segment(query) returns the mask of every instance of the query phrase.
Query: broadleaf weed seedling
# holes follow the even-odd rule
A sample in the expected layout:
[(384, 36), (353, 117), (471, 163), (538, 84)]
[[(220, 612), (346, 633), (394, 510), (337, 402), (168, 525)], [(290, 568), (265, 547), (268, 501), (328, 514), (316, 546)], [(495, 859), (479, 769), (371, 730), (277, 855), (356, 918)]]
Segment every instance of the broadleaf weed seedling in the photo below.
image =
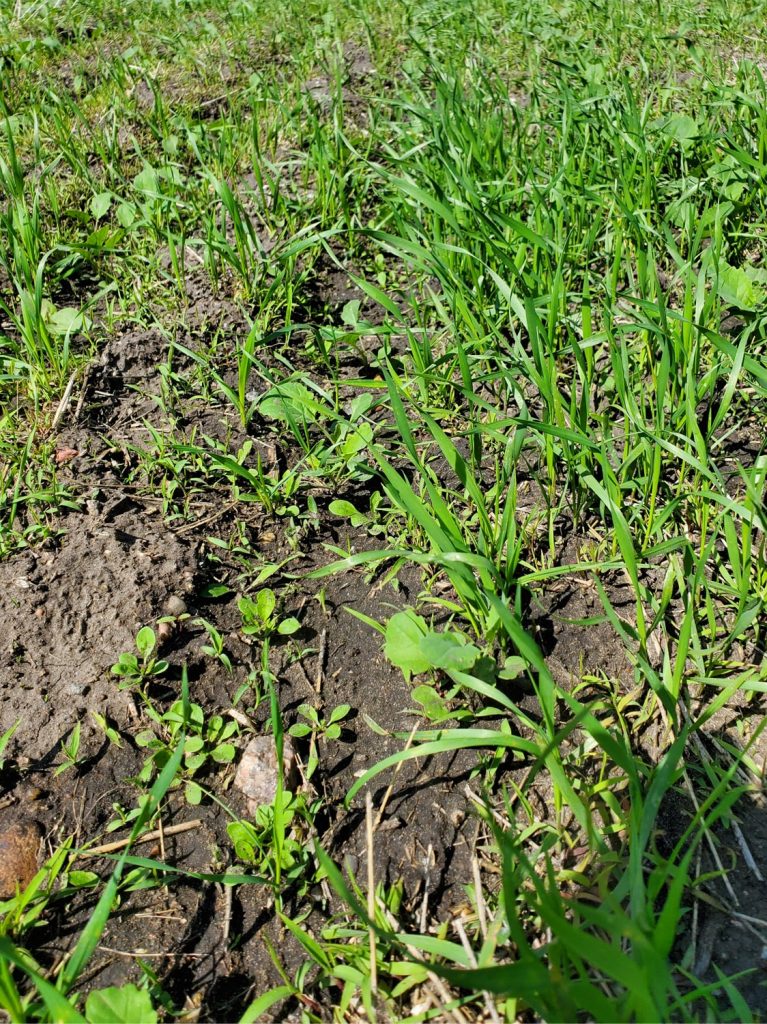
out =
[(122, 747), (122, 739), (118, 730), (110, 721), (106, 716), (92, 709), (91, 712), (91, 717), (97, 727), (103, 734), (106, 739), (110, 744), (119, 748)]
[(146, 696), (146, 688), (148, 683), (167, 672), (169, 667), (169, 662), (157, 658), (157, 637), (153, 629), (147, 626), (139, 630), (135, 640), (138, 656), (131, 652), (125, 652), (120, 655), (117, 663), (112, 666), (111, 672), (123, 680), (120, 684), (120, 688), (136, 687), (142, 696)]
[(185, 707), (183, 700), (178, 700), (162, 716), (158, 713), (152, 715), (159, 729), (159, 735), (153, 730), (145, 730), (136, 736), (137, 745), (151, 752), (137, 777), (141, 784), (149, 782), (165, 765), (171, 757), (179, 742), (183, 741), (183, 757), (179, 781), (184, 780), (186, 801), (191, 804), (199, 804), (203, 796), (202, 789), (193, 779), (206, 767), (232, 764), (236, 755), (236, 748), (231, 740), (239, 734), (239, 724), (234, 720), (227, 721), (220, 715), (206, 716), (200, 704), (192, 703)]
[(311, 850), (304, 834), (307, 830), (311, 831), (318, 808), (317, 804), (310, 801), (305, 794), (282, 790), (272, 803), (259, 806), (252, 821), (238, 820), (227, 824), (227, 832), (234, 846), (237, 857), (245, 863), (253, 866), (260, 874), (281, 884), (301, 881), (304, 892), (311, 883), (310, 867), (313, 861)]
[(277, 599), (274, 591), (269, 588), (262, 588), (254, 599), (244, 595), (238, 599), (238, 608), (242, 617), (242, 631), (245, 636), (263, 640), (275, 635), (290, 636), (297, 632), (301, 627), (300, 622), (294, 617), (281, 618), (277, 612)]
[(294, 723), (287, 731), (291, 737), (300, 739), (309, 736), (309, 754), (305, 772), (307, 779), (311, 779), (320, 763), (317, 750), (317, 738), (321, 737), (328, 741), (334, 741), (340, 739), (342, 734), (342, 723), (351, 712), (351, 704), (341, 704), (334, 708), (327, 718), (323, 718), (315, 707), (307, 704), (301, 704), (296, 711), (306, 721)]

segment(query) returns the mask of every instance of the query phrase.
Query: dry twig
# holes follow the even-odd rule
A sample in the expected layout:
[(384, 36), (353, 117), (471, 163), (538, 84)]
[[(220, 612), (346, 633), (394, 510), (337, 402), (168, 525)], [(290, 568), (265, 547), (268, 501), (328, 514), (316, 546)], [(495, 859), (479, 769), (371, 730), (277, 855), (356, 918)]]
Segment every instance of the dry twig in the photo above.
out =
[[(176, 835), (199, 827), (203, 824), (199, 818), (191, 821), (182, 823), (162, 829), (158, 829), (144, 834), (133, 840), (134, 846), (155, 840), (161, 840), (163, 836)], [(131, 844), (131, 838), (126, 838), (101, 845), (79, 852), (78, 858), (99, 856), (121, 850)]]

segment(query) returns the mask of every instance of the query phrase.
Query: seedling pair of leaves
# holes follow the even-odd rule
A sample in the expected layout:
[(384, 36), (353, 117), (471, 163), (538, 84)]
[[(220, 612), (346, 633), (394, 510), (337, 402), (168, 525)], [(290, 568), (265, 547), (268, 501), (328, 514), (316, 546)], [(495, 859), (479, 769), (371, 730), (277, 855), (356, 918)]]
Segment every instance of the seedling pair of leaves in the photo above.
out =
[(369, 501), (369, 512), (365, 513), (361, 511), (350, 501), (346, 499), (335, 499), (329, 503), (329, 511), (334, 515), (344, 519), (348, 519), (353, 528), (364, 527), (370, 536), (386, 535), (388, 529), (386, 523), (382, 521), (381, 508), (383, 497), (382, 493), (376, 489), (371, 495)]
[[(367, 464), (366, 453), (373, 440), (374, 428), (365, 418), (374, 403), (374, 396), (365, 393), (358, 396), (349, 404), (347, 416), (340, 416), (328, 402), (318, 401), (314, 392), (298, 380), (288, 379), (270, 389), (260, 397), (258, 406), (261, 416), (287, 424), (307, 451), (309, 469), (321, 470), (325, 476), (347, 475), (361, 480), (371, 479), (372, 473)], [(311, 448), (307, 432), (309, 424), (316, 424), (325, 435), (322, 445)], [(325, 422), (330, 423), (330, 429), (324, 426)]]
[(294, 617), (280, 619), (276, 612), (277, 599), (273, 591), (269, 588), (262, 588), (254, 599), (244, 596), (238, 600), (238, 608), (241, 614), (243, 622), (242, 631), (246, 636), (254, 636), (261, 639), (268, 637), (276, 633), (283, 636), (292, 635), (300, 629), (300, 622)]
[(340, 328), (333, 326), (321, 326), (318, 333), (326, 356), (337, 346), (344, 345), (354, 350), (374, 367), (378, 365), (376, 356), (370, 357), (364, 352), (359, 344), (361, 340), (374, 337), (381, 337), (386, 338), (393, 333), (393, 329), (388, 325), (374, 325), (359, 317), (361, 302), (357, 299), (346, 302), (341, 313), (341, 320), (347, 329)]
[(331, 713), (327, 719), (322, 719), (316, 708), (307, 704), (301, 704), (298, 709), (298, 714), (303, 717), (306, 721), (295, 723), (289, 730), (289, 734), (295, 738), (303, 738), (310, 736), (309, 754), (306, 770), (307, 779), (311, 778), (319, 764), (316, 741), (318, 735), (322, 735), (327, 740), (338, 740), (341, 736), (342, 728), (340, 723), (346, 718), (352, 707), (348, 704), (338, 705)]
[(138, 651), (138, 656), (132, 652), (124, 652), (119, 655), (118, 662), (112, 666), (111, 673), (122, 678), (123, 682), (118, 685), (120, 689), (135, 686), (142, 688), (147, 681), (154, 677), (164, 674), (168, 669), (170, 663), (156, 658), (157, 638), (153, 629), (147, 626), (142, 628), (135, 637), (135, 644)]
[(497, 688), (497, 682), (514, 680), (525, 671), (527, 664), (522, 658), (514, 656), (506, 658), (503, 668), (499, 670), (495, 663), (461, 633), (454, 631), (438, 632), (430, 628), (424, 619), (410, 608), (391, 616), (386, 626), (384, 652), (389, 661), (401, 670), (408, 683), (412, 676), (428, 673), (443, 674), (454, 682), (455, 686), (443, 697), (433, 685), (422, 684), (414, 688), (412, 696), (421, 706), (426, 717), (433, 721), (466, 716), (470, 713), (450, 709), (450, 703), (464, 686), (492, 700), (502, 697)]

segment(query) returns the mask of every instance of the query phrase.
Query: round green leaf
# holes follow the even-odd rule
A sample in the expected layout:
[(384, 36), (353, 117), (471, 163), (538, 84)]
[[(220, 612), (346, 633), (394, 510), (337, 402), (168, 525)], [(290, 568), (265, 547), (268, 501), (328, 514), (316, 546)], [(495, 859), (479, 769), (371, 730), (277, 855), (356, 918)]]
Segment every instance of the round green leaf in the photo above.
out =
[(389, 661), (402, 670), (406, 677), (426, 671), (431, 667), (431, 663), (421, 650), (421, 642), (428, 632), (424, 619), (411, 610), (394, 614), (387, 622), (384, 652)]
[(86, 1001), (85, 1009), (86, 1019), (93, 1024), (155, 1024), (157, 1016), (148, 993), (130, 983), (119, 988), (113, 987), (91, 992)]
[(102, 192), (97, 194), (92, 198), (90, 206), (91, 212), (96, 220), (102, 218), (108, 211), (112, 200), (112, 196), (110, 192)]
[(138, 633), (136, 637), (136, 646), (142, 656), (146, 658), (152, 653), (156, 644), (156, 635), (151, 627), (145, 626)]
[(291, 635), (298, 631), (301, 627), (300, 623), (294, 616), (281, 621), (278, 627), (278, 633), (282, 635)]
[(192, 782), (186, 783), (185, 794), (187, 802), (192, 805), (197, 805), (201, 802), (203, 794), (201, 788), (196, 784)]
[(210, 755), (211, 759), (216, 763), (227, 764), (233, 761), (236, 754), (236, 749), (233, 744), (226, 743), (222, 743), (213, 750)]

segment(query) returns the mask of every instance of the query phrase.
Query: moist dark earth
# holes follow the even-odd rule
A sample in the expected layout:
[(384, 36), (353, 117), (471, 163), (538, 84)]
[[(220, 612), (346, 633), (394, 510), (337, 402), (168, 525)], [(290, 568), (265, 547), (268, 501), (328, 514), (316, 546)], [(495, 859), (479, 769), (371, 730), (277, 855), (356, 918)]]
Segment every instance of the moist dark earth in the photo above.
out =
[[(286, 729), (298, 720), (299, 705), (311, 704), (324, 716), (341, 703), (351, 708), (339, 740), (319, 743), (319, 769), (299, 785), (306, 796), (323, 800), (315, 828), (334, 862), (364, 880), (367, 866), (364, 800), (359, 796), (347, 810), (343, 799), (358, 775), (403, 746), (414, 726), (423, 727), (403, 677), (382, 655), (380, 635), (347, 609), (383, 621), (417, 599), (423, 581), (415, 570), (402, 569), (392, 580), (355, 570), (316, 581), (305, 574), (334, 559), (324, 545), (362, 549), (372, 542), (331, 515), (326, 494), (316, 525), (298, 536), (254, 505), (243, 513), (211, 486), (188, 504), (186, 519), (171, 514), (142, 472), (141, 452), (154, 447), (167, 419), (163, 405), (163, 366), (183, 376), (194, 362), (187, 357), (215, 331), (234, 336), (246, 321), (234, 302), (193, 286), (184, 327), (172, 339), (158, 330), (128, 330), (111, 337), (86, 374), (81, 399), (65, 418), (55, 443), (63, 458), (59, 476), (77, 498), (76, 507), (61, 514), (53, 540), (0, 564), (2, 730), (19, 721), (0, 777), (3, 820), (32, 816), (44, 827), (48, 853), (70, 838), (75, 847), (125, 838), (126, 828), (106, 829), (135, 805), (141, 791), (135, 780), (147, 756), (134, 737), (151, 724), (135, 688), (121, 687), (111, 668), (144, 625), (154, 626), (181, 600), (188, 612), (166, 630), (160, 653), (171, 667), (147, 689), (156, 706), (166, 710), (180, 694), (182, 665), (187, 668), (191, 698), (207, 715), (226, 714), (237, 700), (239, 754), (251, 736), (269, 732), (269, 701), (258, 686), (260, 648), (243, 636), (237, 596), (255, 590), (246, 562), (285, 563), (269, 583), (280, 594), (282, 612), (299, 618), (300, 633), (273, 644), (270, 664)], [(269, 887), (254, 883), (230, 887), (182, 874), (176, 884), (125, 893), (83, 978), (82, 988), (118, 985), (141, 977), (141, 962), (148, 964), (175, 1005), (204, 1020), (235, 1019), (254, 997), (281, 982), (280, 969), (293, 976), (305, 954), (278, 921)], [(486, 835), (471, 798), (476, 752), (410, 761), (371, 782), (374, 808), (381, 810), (374, 841), (376, 880), (402, 886), (401, 926), (418, 926), (460, 915)], [(714, 981), (714, 966), (728, 973), (763, 966), (761, 931), (751, 920), (767, 898), (767, 819), (761, 805), (741, 802), (737, 811), (755, 861), (748, 868), (733, 830), (721, 826), (715, 838), (733, 888), (713, 879), (695, 913), (697, 967)], [(567, 578), (532, 596), (527, 623), (563, 687), (600, 673), (626, 692), (632, 689), (632, 667), (589, 584)], [(236, 859), (226, 825), (247, 808), (232, 784), (235, 766), (221, 766), (199, 778), (211, 796), (191, 807), (180, 789), (172, 790), (162, 809), (164, 828), (193, 821), (191, 829), (136, 848), (134, 852), (198, 875), (250, 870)], [(52, 969), (71, 948), (96, 903), (87, 890), (64, 903), (51, 902), (45, 925), (33, 934), (35, 956)], [(213, 398), (202, 399), (190, 390), (190, 400), (172, 412), (179, 437), (202, 433), (236, 449), (247, 437), (231, 412)], [(344, 910), (327, 885), (282, 893), (287, 913), (307, 913), (306, 928), (318, 930)], [(334, 310), (358, 294), (352, 281), (335, 271), (318, 277), (315, 300)], [(253, 438), (264, 461), (289, 463), (293, 454), (257, 425)], [(200, 650), (208, 640), (201, 618), (221, 632), (233, 672)], [(767, 997), (758, 971), (741, 984), (753, 1009), (767, 1012)], [(76, 764), (55, 775), (77, 722), (82, 729)], [(632, 618), (626, 583), (616, 578), (610, 591), (619, 615)], [(75, 866), (107, 876), (113, 863), (103, 858), (82, 858)], [(691, 810), (683, 805), (658, 819), (671, 833)], [(299, 766), (307, 766), (308, 744), (297, 740)], [(275, 1017), (289, 1017), (297, 1007), (287, 1002)], [(119, 744), (109, 740), (102, 723), (119, 732)], [(537, 794), (545, 815), (548, 794)], [(212, 585), (226, 592), (211, 598)]]

